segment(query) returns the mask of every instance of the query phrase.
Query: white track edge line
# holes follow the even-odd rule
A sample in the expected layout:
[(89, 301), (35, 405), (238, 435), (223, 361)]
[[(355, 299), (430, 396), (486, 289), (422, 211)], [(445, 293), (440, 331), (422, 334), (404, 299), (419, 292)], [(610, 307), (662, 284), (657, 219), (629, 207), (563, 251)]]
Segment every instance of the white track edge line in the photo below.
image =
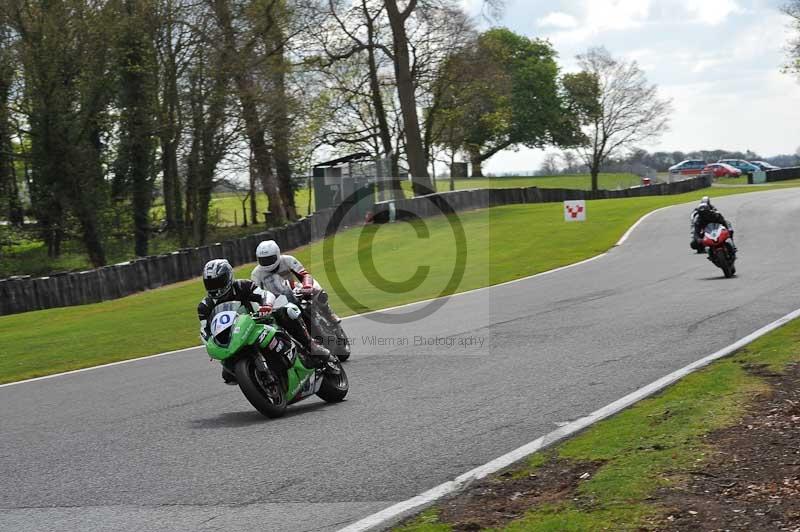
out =
[[(405, 308), (410, 306), (423, 304), (440, 299), (452, 298), (494, 288), (508, 285), (555, 273), (586, 264), (607, 256), (607, 251), (584, 260), (574, 263), (517, 279), (440, 297), (408, 303), (349, 316), (342, 318), (344, 320), (368, 316), (372, 314)], [(125, 360), (121, 361), (38, 377), (4, 384), (0, 384), (0, 388), (48, 379), (66, 375), (130, 363), (182, 352), (203, 347), (202, 344), (177, 350)], [(637, 227), (649, 216), (659, 211), (671, 207), (667, 206), (650, 212), (642, 216), (634, 225), (630, 227), (620, 240), (614, 246), (621, 246), (633, 231)]]
[(667, 387), (691, 373), (711, 363), (736, 351), (800, 316), (799, 308), (720, 350), (663, 377), (601, 408), (586, 416), (559, 428), (483, 465), (473, 469), (457, 477), (453, 480), (441, 484), (421, 494), (366, 517), (339, 530), (339, 532), (362, 532), (382, 529), (407, 517), (442, 498), (460, 491), (470, 483), (497, 472), (526, 457), (556, 442), (581, 431), (595, 423), (611, 416)]
[(98, 369), (141, 361), (178, 353), (195, 349), (201, 346), (196, 346), (150, 355), (94, 366), (38, 377), (23, 380), (4, 384), (0, 384), (0, 388), (27, 383), (49, 379), (62, 376), (94, 370)]

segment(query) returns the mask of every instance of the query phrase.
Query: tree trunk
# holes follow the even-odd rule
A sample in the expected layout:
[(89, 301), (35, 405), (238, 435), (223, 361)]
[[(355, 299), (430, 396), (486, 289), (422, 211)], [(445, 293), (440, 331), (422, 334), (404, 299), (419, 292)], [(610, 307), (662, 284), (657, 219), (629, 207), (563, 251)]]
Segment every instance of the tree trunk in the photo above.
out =
[(178, 101), (177, 84), (173, 73), (168, 73), (169, 79), (163, 93), (162, 129), (160, 137), (161, 155), (162, 184), (166, 218), (166, 226), (168, 231), (181, 233), (183, 224), (183, 212), (181, 196), (181, 188), (178, 165), (178, 147), (180, 143), (180, 126), (178, 122), (177, 111)]
[(266, 129), (262, 123), (256, 101), (256, 87), (245, 61), (249, 58), (241, 56), (236, 40), (228, 0), (212, 0), (215, 13), (223, 35), (225, 50), (225, 59), (224, 63), (230, 70), (234, 79), (242, 109), (242, 116), (245, 122), (245, 132), (250, 144), (258, 174), (264, 185), (264, 191), (269, 201), (269, 209), (272, 213), (273, 220), (279, 224), (284, 223), (287, 217), (283, 204), (278, 183), (272, 171), (272, 155), (266, 143)]
[(375, 32), (373, 20), (370, 14), (366, 0), (362, 0), (362, 6), (367, 29), (368, 70), (372, 103), (378, 124), (378, 131), (384, 157), (390, 161), (390, 181), (382, 183), (382, 187), (390, 193), (390, 198), (396, 200), (404, 199), (405, 195), (398, 178), (399, 171), (392, 141), (392, 136), (387, 117), (380, 81), (375, 52)]
[(289, 121), (289, 96), (286, 90), (286, 73), (289, 66), (285, 58), (284, 42), (285, 37), (278, 21), (275, 20), (270, 10), (270, 27), (268, 42), (270, 51), (272, 55), (269, 62), (270, 74), (273, 90), (271, 112), (271, 130), (274, 148), (275, 167), (282, 203), (288, 220), (293, 221), (298, 219), (295, 197), (295, 189), (292, 179), (290, 144), (291, 131)]
[(393, 35), (394, 64), (398, 94), (404, 126), (406, 145), (406, 153), (410, 172), (412, 176), (414, 193), (418, 195), (430, 193), (432, 189), (432, 185), (428, 175), (427, 164), (421, 136), (415, 94), (415, 89), (410, 66), (410, 60), (405, 22), (417, 3), (412, 0), (403, 12), (399, 11), (396, 0), (384, 0)]
[(122, 29), (118, 43), (121, 59), (119, 100), (121, 111), (119, 158), (120, 163), (115, 166), (122, 175), (116, 177), (131, 188), (134, 226), (135, 254), (139, 256), (147, 256), (150, 232), (150, 213), (155, 175), (155, 121), (156, 87), (154, 83), (156, 58), (151, 31), (147, 24), (149, 16), (147, 5), (131, 0), (126, 0), (119, 14), (122, 19)]
[(257, 218), (258, 215), (257, 210), (257, 199), (256, 174), (256, 170), (253, 165), (253, 159), (252, 154), (249, 158), (250, 162), (249, 175), (249, 191), (250, 213), (250, 219), (252, 224), (255, 225), (258, 223)]
[(483, 160), (478, 150), (474, 148), (468, 148), (468, 154), (470, 158), (472, 168), (472, 172), (471, 177), (476, 178), (480, 178), (484, 177), (482, 169), (482, 164)]
[(591, 185), (592, 191), (597, 191), (599, 188), (599, 163), (595, 162), (590, 166), (591, 181)]
[(454, 167), (456, 152), (454, 148), (451, 152), (450, 161), (450, 165), (449, 190), (454, 192), (455, 188)]

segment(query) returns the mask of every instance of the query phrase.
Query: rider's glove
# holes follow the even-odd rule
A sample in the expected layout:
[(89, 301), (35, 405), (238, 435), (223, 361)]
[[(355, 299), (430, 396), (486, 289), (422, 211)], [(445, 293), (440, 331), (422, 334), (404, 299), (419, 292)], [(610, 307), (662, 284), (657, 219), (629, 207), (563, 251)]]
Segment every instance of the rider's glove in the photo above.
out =
[(258, 312), (260, 316), (265, 316), (271, 313), (272, 311), (272, 306), (270, 305), (261, 305)]
[(313, 287), (309, 286), (308, 287), (304, 286), (300, 291), (301, 294), (303, 298), (309, 299), (312, 297), (313, 293)]

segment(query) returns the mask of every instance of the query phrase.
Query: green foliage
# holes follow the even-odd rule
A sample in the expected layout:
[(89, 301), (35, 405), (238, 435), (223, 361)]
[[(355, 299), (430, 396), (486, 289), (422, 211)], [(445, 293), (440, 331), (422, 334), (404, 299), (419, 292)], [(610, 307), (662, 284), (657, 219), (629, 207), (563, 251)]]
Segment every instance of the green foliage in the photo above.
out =
[(562, 85), (566, 95), (565, 97), (571, 114), (576, 117), (583, 124), (590, 123), (602, 115), (602, 106), (600, 102), (601, 92), (597, 77), (592, 73), (584, 71), (572, 74), (565, 74), (562, 78)]
[[(556, 53), (548, 41), (529, 39), (503, 28), (496, 28), (481, 34), (473, 47), (455, 55), (444, 68), (441, 76), (450, 80), (451, 89), (444, 95), (441, 107), (441, 128), (460, 132), (456, 138), (476, 157), (483, 160), (508, 147), (521, 145), (534, 148), (552, 144), (572, 147), (580, 138), (579, 125), (570, 112), (559, 88)], [(443, 144), (453, 144), (452, 140)]]

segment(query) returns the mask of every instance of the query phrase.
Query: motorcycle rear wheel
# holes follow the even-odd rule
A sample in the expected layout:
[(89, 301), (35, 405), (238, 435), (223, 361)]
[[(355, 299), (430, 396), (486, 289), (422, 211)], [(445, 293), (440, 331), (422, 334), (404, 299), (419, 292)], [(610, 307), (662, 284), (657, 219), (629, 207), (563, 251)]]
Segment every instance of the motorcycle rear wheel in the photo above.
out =
[(341, 362), (345, 361), (350, 358), (351, 352), (351, 347), (348, 339), (341, 325), (336, 326), (337, 345), (334, 353)]
[(235, 371), (240, 389), (249, 402), (263, 415), (270, 418), (277, 418), (284, 415), (287, 405), (285, 387), (279, 376), (273, 372), (275, 383), (268, 383), (257, 369), (254, 360), (249, 357), (240, 359), (236, 364)]

